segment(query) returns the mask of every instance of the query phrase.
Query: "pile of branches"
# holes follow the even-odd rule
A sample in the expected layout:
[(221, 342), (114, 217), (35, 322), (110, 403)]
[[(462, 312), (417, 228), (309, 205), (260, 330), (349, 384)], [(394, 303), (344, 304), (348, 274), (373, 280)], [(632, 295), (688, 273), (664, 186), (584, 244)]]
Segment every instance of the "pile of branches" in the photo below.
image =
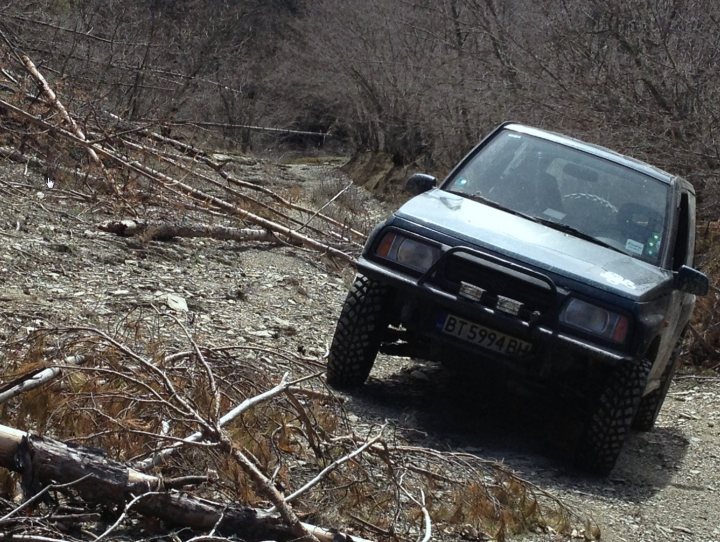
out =
[[(298, 245), (323, 253), (342, 262), (352, 262), (366, 235), (323, 211), (350, 186), (346, 187), (318, 209), (308, 208), (255, 182), (240, 179), (229, 171), (233, 157), (213, 154), (197, 146), (163, 135), (163, 126), (126, 122), (116, 114), (102, 109), (92, 102), (78, 101), (80, 110), (76, 112), (67, 107), (32, 59), (0, 32), (0, 125), (4, 129), (0, 141), (0, 156), (52, 173), (51, 183), (59, 188), (81, 184), (86, 191), (96, 196), (107, 195), (118, 209), (138, 219), (139, 204), (170, 205), (198, 210), (212, 217), (221, 217), (241, 226), (247, 239)], [(219, 233), (220, 238), (227, 238), (227, 233)]]
[[(509, 533), (552, 529), (590, 539), (598, 536), (597, 530), (552, 496), (515, 475), (503, 465), (465, 453), (450, 453), (408, 444), (388, 426), (351, 424), (343, 410), (343, 402), (323, 386), (320, 361), (287, 352), (249, 345), (202, 347), (174, 314), (156, 308), (128, 318), (115, 336), (89, 326), (38, 330), (6, 351), (1, 372), (0, 403), (4, 424), (0, 428), (0, 477), (4, 497), (0, 503), (0, 529), (14, 540), (117, 540), (172, 536), (180, 540), (297, 540), (429, 539), (439, 529), (452, 538), (462, 536), (470, 540), (503, 539)], [(157, 336), (157, 329), (165, 329), (167, 339)], [(184, 341), (185, 348), (171, 347)]]

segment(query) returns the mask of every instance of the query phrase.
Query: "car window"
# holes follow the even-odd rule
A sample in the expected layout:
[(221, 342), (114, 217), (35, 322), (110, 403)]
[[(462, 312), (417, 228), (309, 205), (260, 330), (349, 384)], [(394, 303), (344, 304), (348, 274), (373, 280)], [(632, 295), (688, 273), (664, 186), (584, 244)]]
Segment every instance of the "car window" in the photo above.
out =
[(573, 228), (629, 255), (659, 265), (665, 235), (666, 209), (669, 188), (667, 184), (629, 168), (565, 145), (504, 129), (478, 152), (452, 177), (444, 188), (463, 195), (483, 198), (514, 211)]

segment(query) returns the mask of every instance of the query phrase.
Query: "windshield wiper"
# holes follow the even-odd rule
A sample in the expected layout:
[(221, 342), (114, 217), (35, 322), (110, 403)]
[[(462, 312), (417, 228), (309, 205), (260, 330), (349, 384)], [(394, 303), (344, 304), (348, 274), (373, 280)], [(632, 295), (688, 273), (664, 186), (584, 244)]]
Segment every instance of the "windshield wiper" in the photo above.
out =
[(463, 192), (451, 191), (450, 192), (507, 212), (534, 222), (542, 224), (562, 232), (570, 234), (574, 236), (625, 255), (630, 255), (618, 248), (600, 240), (572, 226), (565, 224), (527, 214), (507, 207), (478, 194), (472, 194)]
[(531, 215), (512, 209), (478, 194), (474, 194), (463, 192), (459, 192), (450, 190), (449, 192), (462, 196), (487, 205), (503, 211), (505, 211), (517, 216), (525, 218), (532, 221), (538, 222), (537, 218)]
[(562, 232), (570, 234), (598, 245), (615, 251), (625, 255), (629, 255), (626, 252), (616, 247), (598, 239), (593, 236), (582, 231), (572, 226), (563, 223), (559, 223), (554, 221), (537, 217), (532, 217), (533, 220), (537, 222)]

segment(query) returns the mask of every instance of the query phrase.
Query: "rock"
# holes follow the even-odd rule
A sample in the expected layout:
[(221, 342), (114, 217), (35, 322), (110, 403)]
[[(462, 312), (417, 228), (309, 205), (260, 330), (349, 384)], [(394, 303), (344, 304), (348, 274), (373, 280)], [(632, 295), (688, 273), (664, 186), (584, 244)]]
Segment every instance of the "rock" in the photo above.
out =
[(172, 310), (179, 312), (189, 312), (188, 306), (186, 300), (182, 297), (178, 295), (174, 294), (166, 294), (164, 301), (167, 306)]
[(273, 321), (273, 327), (284, 334), (290, 336), (297, 334), (298, 330), (296, 326), (291, 322), (287, 320), (280, 318), (276, 317)]
[(258, 330), (256, 331), (250, 331), (246, 333), (254, 337), (263, 338), (272, 338), (276, 335), (274, 333), (268, 330)]

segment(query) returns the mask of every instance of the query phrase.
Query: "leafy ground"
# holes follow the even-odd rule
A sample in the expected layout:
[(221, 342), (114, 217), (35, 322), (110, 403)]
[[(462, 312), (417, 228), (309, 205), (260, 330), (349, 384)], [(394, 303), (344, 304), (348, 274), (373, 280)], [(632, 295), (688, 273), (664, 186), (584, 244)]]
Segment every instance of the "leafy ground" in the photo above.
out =
[[(299, 247), (194, 239), (165, 242), (120, 237), (97, 230), (103, 220), (124, 218), (121, 207), (60, 186), (48, 187), (45, 179), (11, 163), (0, 163), (0, 337), (6, 361), (41, 330), (82, 325), (122, 334), (128, 341), (140, 341), (126, 330), (144, 314), (158, 307), (171, 310), (197, 341), (208, 346), (251, 346), (322, 363), (353, 270)], [(720, 540), (720, 395), (717, 378), (681, 374), (673, 385), (655, 431), (633, 435), (609, 480), (590, 479), (566, 466), (574, 429), (564, 422), (562, 408), (521, 390), (496, 390), (479, 367), (475, 375), (389, 357), (381, 357), (366, 388), (351, 396), (341, 396), (346, 418), (359, 433), (389, 423), (388, 430), (402, 444), (455, 455), (443, 475), (472, 482), (463, 456), (501, 461), (520, 477), (568, 503), (573, 509), (589, 513), (601, 530), (604, 541)], [(239, 176), (320, 205), (347, 183), (333, 161), (299, 161), (283, 164), (268, 160), (251, 160), (237, 168)], [(462, 497), (440, 490), (428, 504), (442, 538), (480, 540), (490, 536), (520, 540), (563, 540), (593, 534), (580, 520), (558, 535), (551, 526), (531, 527), (537, 534), (482, 529), (458, 519), (459, 501), (472, 502), (471, 492)], [(347, 192), (341, 209), (361, 227), (370, 224), (388, 211), (383, 205), (359, 191)], [(138, 208), (145, 219), (190, 222), (198, 218), (192, 209), (147, 204)], [(180, 348), (184, 340), (178, 328), (157, 321), (156, 334)], [(32, 427), (32, 411), (27, 412), (23, 423)], [(278, 359), (268, 354), (264, 363)]]

